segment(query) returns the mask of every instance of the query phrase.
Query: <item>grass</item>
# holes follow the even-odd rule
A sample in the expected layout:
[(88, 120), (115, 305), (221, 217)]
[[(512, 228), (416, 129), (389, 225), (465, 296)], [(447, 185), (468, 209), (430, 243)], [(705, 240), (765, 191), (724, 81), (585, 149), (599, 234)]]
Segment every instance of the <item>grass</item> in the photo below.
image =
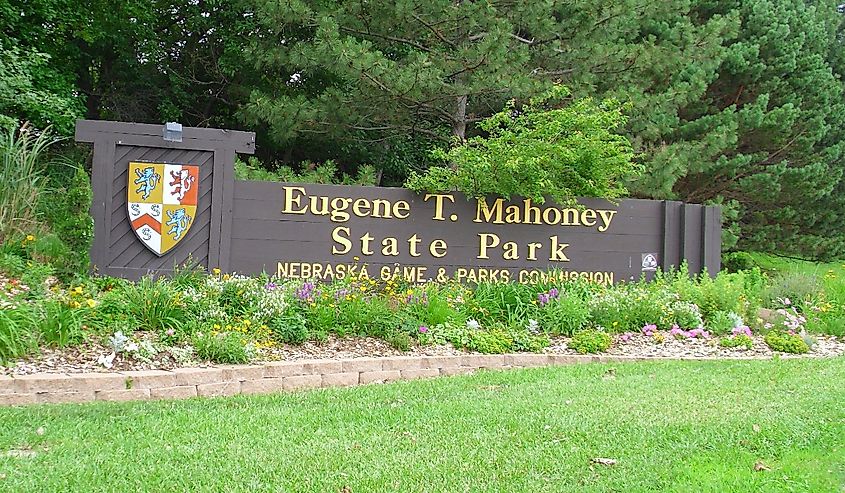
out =
[(832, 271), (837, 277), (845, 277), (845, 263), (841, 262), (834, 262), (822, 263), (782, 257), (761, 253), (749, 252), (756, 264), (765, 272), (772, 274), (806, 274), (821, 277)]
[[(330, 389), (290, 394), (170, 402), (104, 403), (0, 409), (0, 491), (269, 491), (354, 492), (399, 491), (422, 492), (502, 491), (525, 492), (749, 492), (786, 491), (843, 492), (845, 478), (845, 358), (826, 360), (724, 361), (716, 362), (648, 362), (613, 365), (589, 365), (501, 372), (347, 389)], [(591, 458), (616, 458), (616, 466), (591, 465)], [(31, 450), (34, 456), (9, 455), (8, 450)], [(758, 460), (771, 470), (753, 471)]]

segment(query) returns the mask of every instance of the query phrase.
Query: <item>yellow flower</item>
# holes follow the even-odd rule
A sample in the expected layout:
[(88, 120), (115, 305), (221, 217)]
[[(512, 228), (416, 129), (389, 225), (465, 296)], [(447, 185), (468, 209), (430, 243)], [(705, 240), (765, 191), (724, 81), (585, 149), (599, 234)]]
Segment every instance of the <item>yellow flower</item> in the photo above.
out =
[(33, 241), (36, 239), (34, 235), (29, 234), (29, 235), (26, 236), (26, 241), (32, 242)]
[(82, 286), (78, 286), (73, 288), (73, 292), (76, 294), (82, 294), (83, 290), (83, 288)]
[(249, 327), (251, 324), (252, 323), (251, 320), (247, 320), (249, 319), (245, 320), (243, 321), (245, 322), (243, 322), (245, 326)]
[(87, 301), (87, 305), (91, 308), (93, 308), (96, 306), (97, 302), (93, 299), (89, 298)]
[(219, 275), (221, 272), (222, 271), (218, 268), (214, 268), (213, 267), (212, 272), (215, 275)]
[(214, 324), (213, 327), (215, 329), (219, 329), (222, 327), (218, 324)]
[(230, 277), (230, 275), (228, 274), (224, 274), (222, 278), (224, 280), (228, 280)]

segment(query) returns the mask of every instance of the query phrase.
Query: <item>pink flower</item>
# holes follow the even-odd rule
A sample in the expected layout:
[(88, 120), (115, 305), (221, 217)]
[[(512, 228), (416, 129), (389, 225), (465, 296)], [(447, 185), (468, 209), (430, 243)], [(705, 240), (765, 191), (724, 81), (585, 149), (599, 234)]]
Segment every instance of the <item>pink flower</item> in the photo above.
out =
[(428, 328), (425, 326), (420, 326), (418, 330), (419, 330), (420, 333), (426, 333), (428, 332)]
[(647, 336), (651, 336), (653, 333), (657, 331), (657, 326), (654, 324), (648, 324), (642, 327), (642, 333)]
[(166, 333), (167, 336), (172, 337), (175, 333), (174, 329), (171, 328), (167, 330)]

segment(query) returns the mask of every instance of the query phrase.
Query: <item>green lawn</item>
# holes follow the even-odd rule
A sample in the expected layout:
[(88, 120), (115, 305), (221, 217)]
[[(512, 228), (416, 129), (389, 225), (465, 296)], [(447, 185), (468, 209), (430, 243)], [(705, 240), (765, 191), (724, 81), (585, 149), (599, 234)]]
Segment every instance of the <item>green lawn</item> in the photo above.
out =
[(759, 253), (750, 253), (756, 264), (765, 272), (782, 274), (793, 273), (800, 273), (813, 275), (821, 277), (831, 271), (838, 276), (845, 276), (845, 264), (842, 262), (829, 262), (825, 263), (800, 260)]
[[(845, 487), (845, 358), (829, 360), (795, 360), (740, 362), (651, 362), (609, 365), (600, 364), (501, 372), (346, 389), (332, 389), (283, 395), (169, 402), (71, 405), (0, 409), (0, 491), (42, 492), (107, 491), (381, 492), (386, 491), (641, 492), (693, 491), (709, 492), (796, 491), (841, 493)], [(590, 465), (591, 458), (616, 458), (616, 466)], [(759, 460), (771, 470), (753, 471)], [(8, 450), (33, 450), (32, 457)]]

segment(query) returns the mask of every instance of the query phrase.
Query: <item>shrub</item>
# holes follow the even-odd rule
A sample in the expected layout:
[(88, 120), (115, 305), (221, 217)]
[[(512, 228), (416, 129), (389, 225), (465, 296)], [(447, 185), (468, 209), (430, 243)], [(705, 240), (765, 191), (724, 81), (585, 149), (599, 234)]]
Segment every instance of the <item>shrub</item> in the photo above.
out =
[(751, 270), (757, 267), (755, 260), (748, 252), (731, 252), (723, 255), (722, 259), (723, 269), (729, 272), (734, 273), (742, 271)]
[(401, 331), (396, 331), (386, 336), (385, 341), (397, 350), (405, 352), (409, 351), (413, 343), (413, 339), (407, 332)]
[(753, 340), (748, 336), (744, 334), (740, 334), (734, 336), (724, 337), (719, 340), (719, 346), (727, 348), (734, 348), (743, 347), (747, 350), (751, 350), (753, 347)]
[(581, 354), (592, 354), (604, 352), (610, 348), (612, 341), (611, 336), (602, 331), (594, 329), (590, 329), (577, 332), (568, 343), (568, 347), (575, 350)]
[(37, 316), (28, 305), (20, 305), (16, 307), (0, 309), (0, 364), (24, 355), (37, 348)]
[(787, 273), (772, 280), (769, 287), (762, 294), (762, 298), (765, 305), (769, 307), (781, 306), (781, 300), (789, 300), (795, 305), (802, 305), (811, 301), (822, 291), (821, 283), (816, 276), (804, 273)]
[(571, 336), (585, 325), (590, 317), (590, 310), (586, 302), (574, 294), (564, 293), (559, 295), (556, 299), (550, 301), (539, 310), (538, 321), (541, 328), (552, 335), (560, 335)]
[(465, 345), (466, 349), (481, 353), (494, 354), (498, 354), (510, 352), (513, 346), (513, 340), (508, 332), (499, 328), (487, 330), (474, 330), (470, 332), (468, 340)]
[(40, 202), (39, 211), (43, 214), (58, 242), (53, 251), (44, 259), (54, 266), (60, 277), (68, 279), (84, 273), (89, 267), (89, 251), (93, 237), (93, 220), (89, 212), (92, 201), (90, 178), (84, 169), (72, 166), (60, 166), (51, 168), (45, 192)]
[(764, 336), (764, 340), (771, 350), (780, 352), (796, 354), (803, 354), (809, 351), (809, 346), (800, 335), (790, 333), (781, 331), (773, 330), (768, 333)]
[(556, 86), (548, 93), (516, 110), (513, 101), (501, 111), (479, 123), (484, 135), (470, 138), (466, 142), (439, 153), (438, 157), (450, 167), (430, 167), (424, 175), (412, 172), (405, 186), (414, 191), (447, 192), (458, 190), (472, 197), (498, 196), (502, 197), (523, 196), (542, 203), (547, 196), (561, 204), (571, 203), (579, 196), (613, 198), (625, 195), (625, 180), (635, 176), (641, 169), (632, 161), (634, 157), (629, 139), (616, 133), (616, 129), (625, 122), (621, 104), (612, 100), (597, 103), (589, 99), (582, 99), (561, 105), (571, 94), (567, 88)]
[(300, 344), (306, 341), (310, 335), (306, 324), (306, 320), (302, 313), (292, 308), (288, 308), (281, 316), (271, 319), (268, 325), (274, 336), (280, 342), (295, 344)]
[(225, 331), (218, 333), (212, 333), (206, 334), (198, 333), (194, 339), (194, 345), (197, 355), (200, 359), (224, 364), (242, 364), (248, 362), (251, 356), (251, 352), (241, 333)]

